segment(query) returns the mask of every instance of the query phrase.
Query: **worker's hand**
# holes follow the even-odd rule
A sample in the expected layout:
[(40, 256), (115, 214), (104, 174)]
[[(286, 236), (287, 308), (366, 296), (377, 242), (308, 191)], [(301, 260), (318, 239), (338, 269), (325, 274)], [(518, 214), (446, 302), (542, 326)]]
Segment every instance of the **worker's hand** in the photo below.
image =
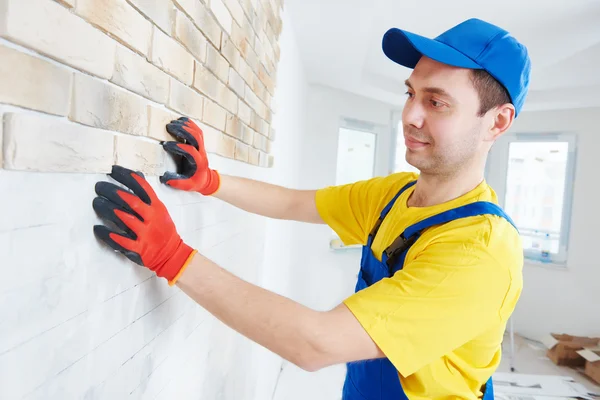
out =
[(141, 173), (137, 172), (115, 165), (109, 176), (132, 190), (130, 191), (109, 182), (98, 182), (94, 188), (98, 196), (93, 201), (93, 207), (100, 217), (116, 225), (119, 230), (113, 230), (103, 225), (94, 225), (94, 232), (97, 237), (105, 242), (116, 251), (120, 252), (136, 263), (146, 267), (153, 271), (160, 277), (166, 278), (170, 285), (174, 284), (196, 251), (182, 241), (170, 216), (165, 206), (157, 197), (154, 191)]
[(204, 145), (203, 131), (192, 121), (184, 116), (166, 125), (166, 130), (176, 138), (184, 141), (185, 143), (174, 141), (163, 142), (163, 146), (166, 151), (175, 155), (182, 156), (181, 171), (173, 172), (166, 172), (160, 179), (161, 182), (178, 189), (189, 191), (195, 191), (207, 196), (213, 194), (218, 190), (220, 182), (220, 177), (217, 171), (210, 169), (207, 156)]

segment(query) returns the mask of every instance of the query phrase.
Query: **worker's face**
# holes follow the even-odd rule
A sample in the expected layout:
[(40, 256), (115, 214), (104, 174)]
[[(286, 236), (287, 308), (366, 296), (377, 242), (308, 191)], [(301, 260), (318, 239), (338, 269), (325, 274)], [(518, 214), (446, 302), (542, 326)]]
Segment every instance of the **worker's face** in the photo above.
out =
[(466, 168), (470, 168), (479, 163), (489, 149), (486, 131), (489, 126), (489, 118), (478, 116), (479, 106), (479, 97), (470, 79), (470, 70), (453, 67), (422, 57), (407, 81), (407, 98), (402, 117), (407, 150), (406, 157), (407, 162), (420, 170), (422, 174), (437, 175), (452, 175)]

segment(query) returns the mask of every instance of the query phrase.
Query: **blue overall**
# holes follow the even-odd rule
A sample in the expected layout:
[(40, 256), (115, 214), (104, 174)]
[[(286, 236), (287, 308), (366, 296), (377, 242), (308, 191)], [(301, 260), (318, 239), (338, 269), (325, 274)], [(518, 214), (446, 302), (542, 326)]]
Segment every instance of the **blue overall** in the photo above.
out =
[[(410, 247), (420, 236), (423, 230), (427, 228), (461, 218), (485, 214), (497, 215), (506, 219), (516, 228), (512, 220), (505, 214), (501, 208), (491, 202), (476, 202), (443, 212), (423, 220), (407, 228), (383, 253), (380, 261), (374, 257), (371, 246), (382, 222), (394, 204), (396, 200), (405, 190), (414, 185), (417, 181), (413, 181), (401, 189), (382, 211), (377, 222), (369, 235), (367, 244), (362, 248), (361, 268), (355, 290), (357, 292), (387, 277), (391, 277), (398, 271), (402, 269), (407, 251)], [(408, 400), (399, 379), (397, 370), (388, 358), (348, 363), (346, 377), (343, 389), (343, 400)], [(485, 385), (483, 400), (494, 400), (491, 377)]]

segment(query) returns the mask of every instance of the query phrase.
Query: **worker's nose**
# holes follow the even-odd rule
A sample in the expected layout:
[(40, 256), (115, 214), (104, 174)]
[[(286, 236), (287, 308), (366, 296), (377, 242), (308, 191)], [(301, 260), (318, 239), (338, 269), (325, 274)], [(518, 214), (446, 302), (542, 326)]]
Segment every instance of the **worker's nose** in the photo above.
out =
[(418, 129), (422, 129), (424, 124), (425, 118), (425, 111), (423, 105), (418, 100), (414, 94), (413, 97), (408, 99), (403, 109), (402, 117), (403, 123), (407, 125), (411, 125)]

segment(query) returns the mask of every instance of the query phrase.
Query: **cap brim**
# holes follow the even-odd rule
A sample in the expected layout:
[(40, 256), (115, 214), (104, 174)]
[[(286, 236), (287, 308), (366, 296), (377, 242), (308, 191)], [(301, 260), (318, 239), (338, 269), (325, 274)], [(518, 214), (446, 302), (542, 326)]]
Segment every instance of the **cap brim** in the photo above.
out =
[(396, 28), (391, 28), (385, 34), (382, 41), (382, 46), (384, 54), (393, 61), (408, 68), (414, 68), (418, 62), (422, 55), (441, 63), (464, 68), (477, 69), (481, 69), (482, 67), (465, 55), (444, 43)]

